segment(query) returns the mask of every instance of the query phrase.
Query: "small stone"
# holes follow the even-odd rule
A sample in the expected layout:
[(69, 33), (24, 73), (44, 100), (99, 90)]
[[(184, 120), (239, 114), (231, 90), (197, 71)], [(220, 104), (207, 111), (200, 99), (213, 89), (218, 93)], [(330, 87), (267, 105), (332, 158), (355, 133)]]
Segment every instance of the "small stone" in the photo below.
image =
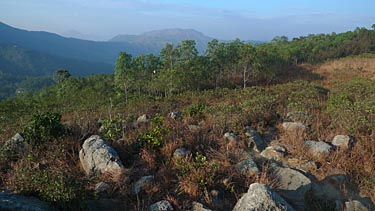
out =
[(18, 133), (11, 138), (7, 141), (5, 143), (3, 147), (3, 149), (7, 150), (8, 151), (13, 155), (20, 155), (25, 154), (29, 145), (28, 144), (22, 136)]
[(182, 118), (181, 112), (176, 111), (169, 113), (169, 115), (168, 116), (173, 119), (175, 120), (178, 119)]
[(145, 123), (149, 122), (150, 117), (146, 114), (144, 114), (140, 116), (137, 118), (137, 123)]
[(270, 146), (268, 147), (260, 153), (261, 156), (267, 159), (272, 160), (281, 161), (284, 156), (286, 151), (285, 148), (284, 148), (280, 146)]
[(185, 158), (185, 157), (191, 153), (191, 151), (186, 149), (187, 148), (179, 148), (175, 150), (173, 154), (173, 159), (178, 160)]
[(151, 175), (147, 176), (145, 176), (140, 179), (135, 183), (134, 188), (134, 192), (135, 194), (139, 194), (142, 190), (145, 185), (151, 183), (154, 177)]
[(248, 126), (246, 129), (246, 133), (245, 134), (247, 138), (246, 142), (247, 142), (248, 147), (253, 149), (258, 152), (260, 152), (265, 149), (267, 145), (266, 144), (261, 137), (257, 131)]
[(285, 131), (290, 132), (305, 132), (307, 128), (306, 127), (303, 123), (297, 122), (286, 122), (282, 123), (282, 126)]
[(165, 200), (164, 200), (157, 202), (151, 205), (150, 207), (150, 211), (172, 211), (174, 210), (172, 206), (169, 201)]
[(247, 159), (237, 164), (236, 167), (241, 174), (248, 175), (255, 175), (259, 173), (259, 170), (255, 162), (250, 158)]
[(352, 137), (351, 137), (347, 135), (337, 135), (333, 138), (332, 143), (332, 145), (340, 148), (346, 149), (350, 148), (350, 147), (353, 142), (353, 141)]
[(189, 131), (194, 132), (198, 131), (200, 128), (198, 125), (188, 125), (188, 127)]
[(192, 211), (213, 211), (207, 208), (202, 204), (198, 202), (193, 202), (193, 204), (191, 210)]
[(101, 196), (105, 196), (109, 194), (110, 186), (109, 184), (108, 186), (108, 184), (104, 182), (102, 182), (98, 183), (95, 187), (95, 193)]
[(328, 144), (324, 142), (320, 141), (305, 141), (305, 146), (307, 146), (309, 151), (309, 152), (315, 156), (319, 156), (326, 155), (330, 153), (332, 147)]
[(364, 206), (360, 201), (355, 200), (351, 201), (345, 202), (345, 206), (344, 211), (369, 211), (369, 209)]
[(224, 134), (224, 138), (229, 141), (231, 142), (232, 141), (238, 141), (239, 139), (235, 134), (227, 132), (227, 133)]

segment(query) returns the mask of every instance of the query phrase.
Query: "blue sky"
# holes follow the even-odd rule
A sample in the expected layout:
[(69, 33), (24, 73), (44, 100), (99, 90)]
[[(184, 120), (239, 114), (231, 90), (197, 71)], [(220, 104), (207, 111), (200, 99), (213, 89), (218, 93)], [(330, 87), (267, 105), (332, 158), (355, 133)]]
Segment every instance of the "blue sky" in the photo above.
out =
[(127, 0), (0, 0), (0, 21), (13, 26), (30, 30), (47, 31), (98, 40), (108, 39), (118, 34), (137, 34), (152, 30), (168, 28), (191, 28), (200, 31), (209, 36), (221, 39), (269, 40), (278, 35), (285, 35), (291, 38), (312, 33), (320, 33), (341, 32), (355, 29), (357, 27), (363, 27), (370, 28), (375, 22), (375, 0), (205, 0)]

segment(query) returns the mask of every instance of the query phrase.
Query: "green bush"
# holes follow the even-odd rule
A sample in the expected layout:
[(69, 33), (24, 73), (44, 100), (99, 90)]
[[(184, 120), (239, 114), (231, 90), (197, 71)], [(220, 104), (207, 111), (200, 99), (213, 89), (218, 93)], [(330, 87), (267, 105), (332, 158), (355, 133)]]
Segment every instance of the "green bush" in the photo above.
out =
[(70, 202), (74, 200), (79, 198), (80, 194), (80, 185), (73, 180), (74, 179), (67, 176), (62, 172), (45, 169), (43, 170), (27, 167), (19, 170), (14, 173), (13, 177), (14, 189), (22, 192), (28, 194), (36, 194), (44, 200), (49, 202), (62, 203)]
[(371, 132), (375, 127), (375, 87), (374, 82), (357, 79), (352, 81), (345, 85), (342, 90), (335, 93), (330, 94), (327, 108), (335, 124), (342, 127), (351, 133), (360, 132)]
[(150, 119), (151, 129), (142, 134), (140, 139), (142, 144), (153, 149), (157, 149), (161, 147), (164, 143), (165, 141), (164, 137), (169, 131), (169, 129), (164, 127), (163, 125), (164, 117), (158, 114), (154, 117), (155, 118)]
[(189, 116), (191, 117), (195, 117), (201, 120), (205, 118), (205, 114), (204, 116), (206, 105), (202, 102), (198, 102), (200, 103), (193, 104), (187, 107), (184, 112), (185, 113)]
[(24, 130), (24, 134), (25, 140), (33, 146), (38, 146), (47, 142), (48, 141), (55, 139), (64, 135), (66, 131), (64, 126), (60, 123), (61, 115), (57, 113), (45, 112), (47, 113), (37, 113), (33, 115), (30, 121), (27, 125)]
[(119, 116), (115, 117), (117, 118), (109, 119), (103, 119), (102, 124), (103, 127), (105, 132), (104, 133), (104, 137), (109, 140), (115, 140), (121, 138), (121, 137), (123, 133), (123, 121), (121, 117)]

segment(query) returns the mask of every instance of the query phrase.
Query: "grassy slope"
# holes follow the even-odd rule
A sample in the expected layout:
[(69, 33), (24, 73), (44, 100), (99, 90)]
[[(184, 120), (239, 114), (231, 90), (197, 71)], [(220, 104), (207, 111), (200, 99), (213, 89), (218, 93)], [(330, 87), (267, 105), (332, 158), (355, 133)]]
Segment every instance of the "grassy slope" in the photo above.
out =
[[(21, 131), (33, 111), (58, 111), (63, 113), (63, 119), (72, 129), (72, 134), (47, 146), (49, 153), (41, 153), (46, 149), (33, 149), (34, 161), (47, 165), (50, 172), (61, 171), (68, 177), (79, 181), (85, 178), (79, 167), (78, 153), (80, 146), (80, 137), (87, 133), (99, 133), (96, 119), (118, 118), (124, 121), (121, 133), (101, 134), (113, 137), (113, 141), (109, 140), (119, 153), (122, 160), (129, 169), (127, 182), (113, 180), (106, 178), (94, 178), (79, 187), (90, 191), (98, 180), (105, 180), (114, 186), (113, 198), (122, 198), (127, 208), (137, 210), (147, 209), (149, 204), (161, 199), (169, 199), (177, 209), (186, 210), (189, 202), (197, 200), (218, 210), (230, 210), (241, 193), (245, 192), (249, 184), (256, 181), (267, 183), (274, 187), (278, 187), (267, 172), (267, 163), (262, 166), (263, 173), (255, 177), (245, 177), (238, 174), (233, 167), (241, 158), (241, 149), (247, 149), (241, 144), (232, 149), (222, 138), (223, 133), (231, 131), (239, 135), (244, 141), (244, 128), (249, 125), (257, 129), (263, 137), (267, 137), (273, 127), (279, 128), (278, 132), (272, 140), (288, 148), (288, 157), (317, 162), (321, 167), (310, 172), (318, 180), (323, 180), (333, 174), (345, 174), (351, 176), (347, 184), (355, 186), (363, 197), (369, 197), (375, 203), (375, 181), (374, 174), (375, 150), (373, 142), (375, 132), (364, 125), (360, 127), (350, 127), (367, 121), (370, 126), (374, 124), (371, 99), (375, 94), (375, 87), (371, 81), (348, 81), (355, 78), (370, 79), (374, 77), (375, 58), (355, 58), (330, 61), (320, 65), (302, 65), (300, 69), (324, 76), (314, 78), (311, 83), (300, 81), (266, 87), (255, 87), (233, 90), (221, 89), (198, 92), (189, 92), (167, 98), (133, 97), (128, 104), (124, 104), (122, 99), (112, 93), (112, 76), (92, 77), (88, 79), (77, 79), (71, 82), (55, 86), (32, 97), (18, 98), (2, 102), (0, 113), (2, 120), (0, 124), (2, 131), (1, 139), (6, 140), (17, 132)], [(330, 141), (336, 134), (350, 134), (356, 138), (357, 143), (352, 150), (335, 152), (324, 158), (315, 158), (304, 152), (302, 140), (313, 140)], [(160, 127), (169, 129), (160, 137), (154, 136), (155, 140), (160, 141), (161, 147), (150, 144), (139, 145), (138, 140), (158, 129), (157, 125), (145, 125), (135, 129), (131, 126), (136, 117), (144, 113), (154, 117), (159, 114), (165, 117), (172, 111), (183, 111), (184, 119), (176, 121), (166, 118), (159, 123)], [(308, 113), (311, 130), (301, 136), (292, 136), (284, 134), (280, 126), (289, 111), (303, 111)], [(15, 188), (21, 169), (32, 168), (21, 159), (9, 166), (2, 166), (2, 185), (8, 188)], [(140, 196), (140, 203), (137, 203), (137, 198), (130, 194), (133, 183), (142, 176), (151, 174), (157, 178), (150, 189)], [(171, 162), (171, 155), (176, 147), (186, 147), (192, 150), (193, 157), (181, 163)], [(341, 94), (354, 96), (351, 100), (360, 103), (349, 105), (357, 108), (354, 116), (344, 107), (340, 107), (340, 101), (334, 101), (333, 97)], [(220, 207), (211, 203), (212, 196), (206, 193), (214, 189), (220, 190), (228, 201)], [(194, 132), (188, 130), (189, 124), (197, 124), (201, 128)], [(223, 184), (222, 180), (231, 177), (231, 184)], [(315, 204), (311, 209), (319, 210), (323, 204)], [(367, 89), (368, 93), (361, 95), (361, 88)], [(346, 188), (347, 194), (352, 194), (352, 188)], [(88, 191), (86, 197), (91, 197), (92, 192)], [(294, 76), (289, 76), (285, 79), (291, 80)], [(365, 119), (355, 119), (362, 115)], [(370, 108), (369, 112), (361, 108)], [(121, 137), (124, 141), (115, 141)], [(113, 121), (114, 126), (120, 123)]]

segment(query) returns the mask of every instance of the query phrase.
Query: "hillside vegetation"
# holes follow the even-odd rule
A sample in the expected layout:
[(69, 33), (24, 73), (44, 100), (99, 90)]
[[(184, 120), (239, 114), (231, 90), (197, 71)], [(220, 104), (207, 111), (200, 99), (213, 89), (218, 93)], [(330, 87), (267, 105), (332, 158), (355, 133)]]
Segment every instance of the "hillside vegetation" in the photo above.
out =
[[(208, 43), (208, 49), (204, 55), (198, 55), (194, 41), (187, 40), (178, 45), (167, 44), (157, 56), (152, 54), (136, 56), (123, 52), (119, 54), (113, 75), (97, 75), (86, 77), (69, 78), (33, 94), (25, 94), (0, 102), (0, 131), (2, 143), (0, 161), (1, 173), (0, 185), (5, 189), (16, 190), (23, 194), (36, 196), (60, 209), (88, 209), (102, 206), (106, 209), (149, 210), (151, 205), (161, 200), (167, 200), (174, 210), (190, 210), (193, 202), (199, 202), (214, 210), (233, 210), (237, 202), (253, 183), (266, 184), (280, 195), (297, 210), (336, 210), (337, 206), (356, 200), (373, 210), (375, 199), (375, 144), (375, 84), (373, 79), (375, 70), (375, 31), (357, 28), (354, 32), (325, 35), (311, 35), (288, 41), (286, 37), (277, 37), (271, 42), (255, 46), (237, 40), (227, 43), (214, 40)], [(119, 175), (109, 171), (98, 173), (89, 172), (83, 161), (89, 153), (82, 153), (89, 140), (98, 139), (98, 135), (117, 152), (108, 162), (121, 169)], [(286, 185), (291, 177), (281, 176), (282, 171), (292, 172), (294, 176), (302, 178), (306, 185), (296, 190)], [(26, 144), (21, 149), (9, 144), (9, 139), (19, 132)], [(347, 147), (338, 146), (333, 139), (337, 135), (348, 137)], [(314, 141), (330, 149), (320, 151), (310, 147)], [(97, 188), (99, 182), (105, 182), (105, 190)]]

